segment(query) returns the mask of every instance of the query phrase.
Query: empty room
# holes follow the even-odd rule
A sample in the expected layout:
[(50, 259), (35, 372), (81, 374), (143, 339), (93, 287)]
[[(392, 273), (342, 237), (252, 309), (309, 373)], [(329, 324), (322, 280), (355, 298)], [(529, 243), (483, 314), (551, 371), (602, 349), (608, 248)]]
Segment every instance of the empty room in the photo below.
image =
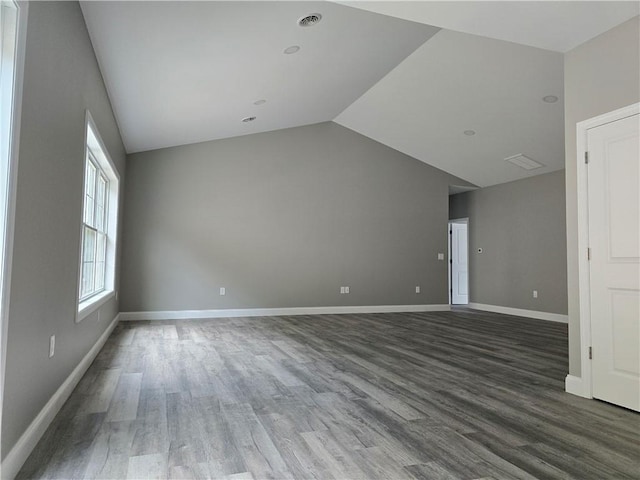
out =
[(635, 1), (1, 1), (0, 140), (0, 479), (359, 479), (384, 480), (640, 479), (640, 4)]

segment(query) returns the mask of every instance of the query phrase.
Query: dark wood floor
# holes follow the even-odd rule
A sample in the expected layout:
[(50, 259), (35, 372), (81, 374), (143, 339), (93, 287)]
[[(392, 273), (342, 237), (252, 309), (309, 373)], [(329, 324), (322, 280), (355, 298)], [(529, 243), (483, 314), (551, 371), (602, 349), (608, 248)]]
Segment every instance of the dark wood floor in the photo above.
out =
[(121, 322), (20, 473), (19, 478), (120, 478), (339, 479), (511, 479), (542, 478), (609, 479), (640, 478), (640, 415), (605, 403), (582, 399), (562, 392), (567, 368), (567, 328), (563, 324), (469, 311), (418, 314), (336, 315), (159, 322)]

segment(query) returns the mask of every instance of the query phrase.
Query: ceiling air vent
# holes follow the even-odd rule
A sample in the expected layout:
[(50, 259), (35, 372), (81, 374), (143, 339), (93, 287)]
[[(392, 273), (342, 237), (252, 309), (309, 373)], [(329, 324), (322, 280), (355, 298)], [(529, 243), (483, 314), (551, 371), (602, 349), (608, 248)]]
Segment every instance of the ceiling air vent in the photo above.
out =
[(251, 117), (246, 117), (242, 119), (242, 122), (247, 123), (254, 121), (257, 118), (254, 116), (249, 116)]
[(503, 159), (526, 170), (531, 170), (543, 167), (544, 165), (522, 154), (519, 154)]
[(306, 16), (298, 20), (298, 25), (302, 27), (309, 27), (319, 23), (322, 18), (322, 15), (318, 13), (314, 13)]

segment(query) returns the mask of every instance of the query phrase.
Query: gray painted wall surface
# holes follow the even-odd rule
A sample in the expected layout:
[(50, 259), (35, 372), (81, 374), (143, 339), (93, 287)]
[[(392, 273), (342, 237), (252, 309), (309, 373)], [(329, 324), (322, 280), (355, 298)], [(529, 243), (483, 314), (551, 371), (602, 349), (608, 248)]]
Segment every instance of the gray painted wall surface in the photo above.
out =
[[(450, 219), (469, 217), (469, 282), (470, 302), (562, 314), (567, 314), (565, 206), (564, 171), (558, 171), (465, 193), (450, 196)], [(538, 289), (538, 299), (533, 298), (532, 292)], [(483, 254), (476, 253), (479, 247), (483, 248)]]
[[(99, 322), (97, 312), (76, 325), (84, 155), (85, 108), (89, 110), (123, 180), (125, 153), (79, 6), (76, 2), (30, 2), (28, 19), (17, 189), (15, 240), (9, 316), (7, 358), (2, 427), (2, 453), (4, 457), (42, 408), (94, 344), (118, 312), (118, 303), (112, 300), (101, 308)], [(49, 336), (56, 334), (56, 352), (54, 358), (48, 359)]]
[[(141, 153), (128, 156), (123, 251), (121, 311), (150, 311), (350, 305), (447, 304), (447, 263), (437, 260), (437, 252), (447, 252), (448, 183), (467, 184), (463, 181), (332, 122)], [(339, 295), (340, 286), (350, 286), (351, 294)], [(422, 294), (415, 294), (415, 285), (422, 286)], [(226, 296), (219, 296), (219, 288), (225, 286)]]
[(577, 172), (576, 127), (577, 123), (640, 101), (640, 17), (636, 17), (578, 47), (565, 55), (565, 120), (567, 243), (568, 263), (569, 362), (569, 373), (576, 376), (581, 376), (580, 328), (578, 278), (577, 201)]

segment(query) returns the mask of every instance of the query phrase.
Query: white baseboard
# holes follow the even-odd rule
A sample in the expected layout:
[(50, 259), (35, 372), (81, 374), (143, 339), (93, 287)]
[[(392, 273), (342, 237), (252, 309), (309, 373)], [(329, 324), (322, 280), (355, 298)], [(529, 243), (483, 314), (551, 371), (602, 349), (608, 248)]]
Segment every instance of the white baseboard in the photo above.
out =
[(405, 312), (450, 311), (450, 305), (444, 304), (436, 304), (432, 305), (391, 305), (369, 306), (338, 306), (316, 307), (268, 308), (233, 309), (201, 310), (158, 311), (120, 312), (120, 320), (160, 320), (193, 319), (225, 318), (238, 317), (273, 316), (315, 315), (328, 314), (382, 313)]
[(120, 319), (118, 314), (114, 319), (90, 350), (54, 394), (25, 431), (11, 450), (6, 456), (0, 467), (1, 479), (14, 479), (46, 430), (69, 397), (103, 346)]
[(473, 309), (498, 313), (544, 320), (564, 323), (568, 323), (568, 315), (522, 309), (475, 303), (469, 303), (468, 307)]
[(565, 391), (568, 393), (579, 396), (585, 398), (592, 398), (592, 396), (585, 391), (585, 386), (583, 381), (581, 377), (571, 375), (567, 375), (565, 379)]

